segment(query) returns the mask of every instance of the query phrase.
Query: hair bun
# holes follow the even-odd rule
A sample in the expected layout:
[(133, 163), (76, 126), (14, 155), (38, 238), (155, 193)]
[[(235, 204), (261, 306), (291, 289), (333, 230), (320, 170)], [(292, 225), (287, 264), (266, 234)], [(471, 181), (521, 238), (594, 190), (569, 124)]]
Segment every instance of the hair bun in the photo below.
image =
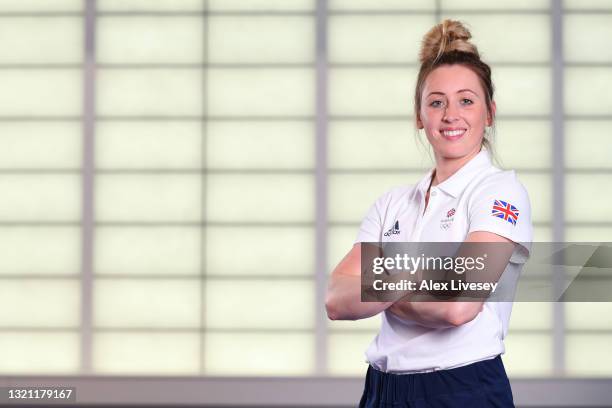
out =
[(479, 54), (476, 46), (469, 42), (471, 35), (470, 31), (459, 21), (449, 19), (445, 19), (440, 23), (433, 27), (423, 38), (419, 58), (422, 65), (429, 62), (433, 63), (439, 59), (442, 54), (454, 51), (460, 51), (474, 54), (479, 57)]

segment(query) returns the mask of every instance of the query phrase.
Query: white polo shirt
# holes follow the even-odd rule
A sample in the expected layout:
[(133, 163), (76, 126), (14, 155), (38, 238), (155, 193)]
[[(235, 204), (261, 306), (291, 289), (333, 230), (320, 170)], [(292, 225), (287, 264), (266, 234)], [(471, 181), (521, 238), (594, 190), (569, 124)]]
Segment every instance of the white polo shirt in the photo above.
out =
[[(396, 188), (384, 194), (373, 204), (362, 223), (356, 242), (463, 242), (471, 231), (488, 231), (505, 237), (518, 244), (501, 279), (517, 280), (523, 264), (528, 257), (533, 234), (529, 196), (513, 171), (503, 171), (493, 166), (488, 151), (483, 150), (443, 183), (431, 187), (429, 203), (425, 212), (425, 195), (430, 184), (433, 169), (416, 185)], [(366, 362), (381, 371), (392, 373), (404, 373), (425, 372), (453, 368), (494, 357), (505, 352), (503, 341), (507, 333), (512, 306), (511, 302), (485, 301), (483, 310), (471, 321), (458, 327), (439, 329), (425, 327), (415, 322), (400, 318), (385, 309), (382, 315), (382, 325), (379, 333), (366, 351)], [(496, 210), (500, 205), (511, 210), (511, 215)]]

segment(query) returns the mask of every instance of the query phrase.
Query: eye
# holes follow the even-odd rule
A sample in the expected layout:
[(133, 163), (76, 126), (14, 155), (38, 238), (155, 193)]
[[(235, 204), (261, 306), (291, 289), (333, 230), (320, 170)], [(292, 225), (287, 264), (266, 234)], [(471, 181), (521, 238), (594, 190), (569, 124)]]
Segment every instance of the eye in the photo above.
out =
[(434, 100), (430, 102), (429, 105), (430, 106), (435, 108), (443, 106), (443, 105), (442, 101), (438, 100)]
[(473, 101), (472, 100), (467, 98), (463, 98), (462, 100), (461, 98), (461, 104), (466, 105), (472, 105), (473, 103)]

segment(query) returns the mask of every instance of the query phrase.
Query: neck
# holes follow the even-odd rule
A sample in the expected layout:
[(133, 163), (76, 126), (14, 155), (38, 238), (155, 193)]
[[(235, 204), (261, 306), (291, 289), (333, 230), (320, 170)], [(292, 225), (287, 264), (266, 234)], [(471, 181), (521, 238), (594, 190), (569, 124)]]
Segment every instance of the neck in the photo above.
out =
[(465, 156), (458, 158), (448, 158), (442, 157), (437, 154), (435, 154), (436, 165), (433, 179), (431, 185), (434, 186), (443, 182), (449, 178), (479, 153), (481, 149), (478, 149)]

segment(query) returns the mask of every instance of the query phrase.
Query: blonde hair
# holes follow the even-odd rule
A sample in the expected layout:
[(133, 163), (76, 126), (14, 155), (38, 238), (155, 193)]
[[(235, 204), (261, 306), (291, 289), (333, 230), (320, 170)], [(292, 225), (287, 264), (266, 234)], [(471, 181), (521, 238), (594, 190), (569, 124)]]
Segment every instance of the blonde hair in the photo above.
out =
[[(419, 55), (421, 66), (419, 72), (415, 89), (415, 118), (419, 117), (421, 106), (421, 98), (426, 78), (433, 70), (442, 65), (450, 65), (459, 64), (471, 69), (477, 76), (485, 93), (485, 101), (488, 113), (494, 121), (494, 112), (492, 108), (494, 88), (491, 78), (491, 70), (488, 64), (481, 60), (477, 47), (469, 41), (472, 37), (470, 32), (461, 21), (445, 19), (427, 32), (423, 38)], [(493, 146), (491, 140), (484, 135), (483, 144), (493, 155)]]
[(444, 53), (454, 51), (459, 51), (473, 54), (479, 57), (479, 53), (476, 46), (468, 41), (472, 37), (470, 32), (461, 22), (454, 20), (446, 19), (429, 30), (423, 38), (419, 57), (421, 64), (431, 63), (434, 64)]

